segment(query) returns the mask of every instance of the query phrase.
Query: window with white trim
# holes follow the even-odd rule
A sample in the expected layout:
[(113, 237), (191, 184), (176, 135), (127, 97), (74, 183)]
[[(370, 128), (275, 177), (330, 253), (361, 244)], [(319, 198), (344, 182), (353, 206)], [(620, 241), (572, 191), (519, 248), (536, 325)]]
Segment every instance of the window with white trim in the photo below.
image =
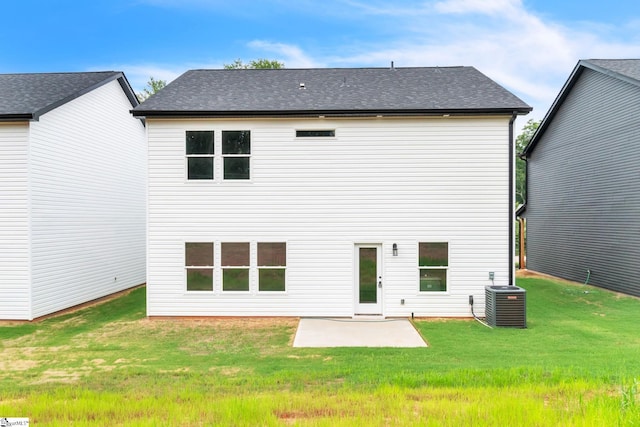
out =
[(223, 168), (223, 176), (225, 180), (246, 180), (250, 179), (250, 165), (251, 143), (251, 132), (247, 130), (240, 131), (222, 131), (222, 146)]
[(190, 180), (214, 180), (214, 131), (186, 131), (186, 137), (185, 146), (187, 162), (187, 178)]
[(419, 242), (419, 292), (440, 292), (447, 291), (448, 260), (449, 258), (447, 242)]
[(276, 243), (267, 242), (269, 243), (258, 243), (257, 246), (258, 259), (257, 257), (258, 269), (258, 288), (260, 292), (284, 292), (286, 288), (286, 243), (274, 242)]
[(213, 279), (214, 275), (214, 252), (213, 243), (187, 242), (185, 246), (186, 285), (187, 291), (213, 291), (214, 281)]
[(250, 291), (250, 243), (228, 243), (222, 242), (221, 247), (222, 286), (222, 291)]

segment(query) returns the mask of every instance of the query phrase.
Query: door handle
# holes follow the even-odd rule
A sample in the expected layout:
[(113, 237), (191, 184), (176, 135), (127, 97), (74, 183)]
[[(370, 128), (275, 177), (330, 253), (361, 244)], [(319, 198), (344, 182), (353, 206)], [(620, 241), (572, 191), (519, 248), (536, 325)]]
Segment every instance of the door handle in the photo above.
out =
[(382, 288), (382, 284), (381, 275), (378, 280), (378, 288)]

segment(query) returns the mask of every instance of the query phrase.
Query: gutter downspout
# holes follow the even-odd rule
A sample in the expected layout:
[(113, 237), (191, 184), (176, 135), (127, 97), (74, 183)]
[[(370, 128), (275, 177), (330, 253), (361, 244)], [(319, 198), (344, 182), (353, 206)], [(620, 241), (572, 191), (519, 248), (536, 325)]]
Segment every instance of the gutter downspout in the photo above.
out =
[[(525, 250), (526, 241), (525, 234), (525, 219), (521, 216), (517, 216), (517, 221), (518, 219), (520, 229), (519, 236), (519, 269), (526, 269)], [(527, 154), (521, 153), (517, 155), (522, 161), (523, 159), (525, 165), (524, 202), (522, 206), (525, 210), (527, 205), (528, 193), (528, 159)]]
[(511, 286), (515, 286), (515, 266), (513, 259), (515, 252), (514, 248), (515, 236), (514, 230), (515, 210), (515, 146), (513, 125), (517, 117), (517, 112), (514, 110), (509, 122), (509, 192), (509, 251), (508, 262), (509, 280), (508, 284)]
[(524, 218), (518, 216), (517, 219), (519, 226), (519, 269), (521, 270), (526, 269), (525, 250), (525, 225)]

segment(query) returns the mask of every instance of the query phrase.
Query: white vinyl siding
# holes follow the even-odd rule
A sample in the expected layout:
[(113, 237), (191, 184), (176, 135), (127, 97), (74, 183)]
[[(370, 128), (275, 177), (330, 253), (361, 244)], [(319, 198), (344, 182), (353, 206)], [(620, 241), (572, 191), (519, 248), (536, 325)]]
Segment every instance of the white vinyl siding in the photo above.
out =
[(29, 279), (28, 187), (28, 122), (22, 123), (0, 123), (0, 293), (1, 297), (0, 310), (0, 319), (19, 319), (26, 320), (30, 318)]
[[(146, 161), (145, 132), (141, 122), (130, 115), (131, 105), (116, 80), (92, 91), (45, 114), (36, 122), (31, 122), (30, 145), (30, 159), (33, 317), (37, 317), (107, 295), (145, 282), (145, 207)], [(183, 135), (181, 149), (185, 145)]]
[[(489, 270), (495, 272), (495, 284), (509, 283), (509, 117), (505, 117), (340, 119), (204, 120), (148, 120), (149, 152), (149, 242), (148, 315), (231, 315), (352, 316), (354, 308), (354, 244), (382, 244), (384, 316), (469, 316), (468, 295), (474, 294), (481, 310)], [(183, 255), (185, 241), (287, 242), (287, 284), (285, 293), (250, 293), (246, 295), (204, 294), (185, 293)], [(251, 129), (251, 180), (229, 186), (219, 183), (191, 185), (184, 180), (184, 131), (210, 129), (218, 133), (226, 129)], [(418, 242), (449, 242), (448, 288), (446, 293), (418, 293), (417, 272)], [(295, 129), (336, 129), (336, 138), (297, 138)], [(398, 256), (392, 256), (392, 243), (398, 244)]]

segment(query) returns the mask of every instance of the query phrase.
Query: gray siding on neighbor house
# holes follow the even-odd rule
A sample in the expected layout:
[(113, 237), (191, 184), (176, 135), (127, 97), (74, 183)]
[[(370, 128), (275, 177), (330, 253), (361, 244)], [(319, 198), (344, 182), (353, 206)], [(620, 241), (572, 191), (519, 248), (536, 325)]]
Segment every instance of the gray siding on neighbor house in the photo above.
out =
[(528, 160), (527, 241), (527, 267), (533, 270), (583, 283), (587, 278), (587, 270), (591, 271), (589, 283), (612, 290), (640, 296), (640, 276), (637, 271), (640, 258), (640, 155), (638, 151), (640, 139), (640, 87), (585, 67), (538, 141)]

